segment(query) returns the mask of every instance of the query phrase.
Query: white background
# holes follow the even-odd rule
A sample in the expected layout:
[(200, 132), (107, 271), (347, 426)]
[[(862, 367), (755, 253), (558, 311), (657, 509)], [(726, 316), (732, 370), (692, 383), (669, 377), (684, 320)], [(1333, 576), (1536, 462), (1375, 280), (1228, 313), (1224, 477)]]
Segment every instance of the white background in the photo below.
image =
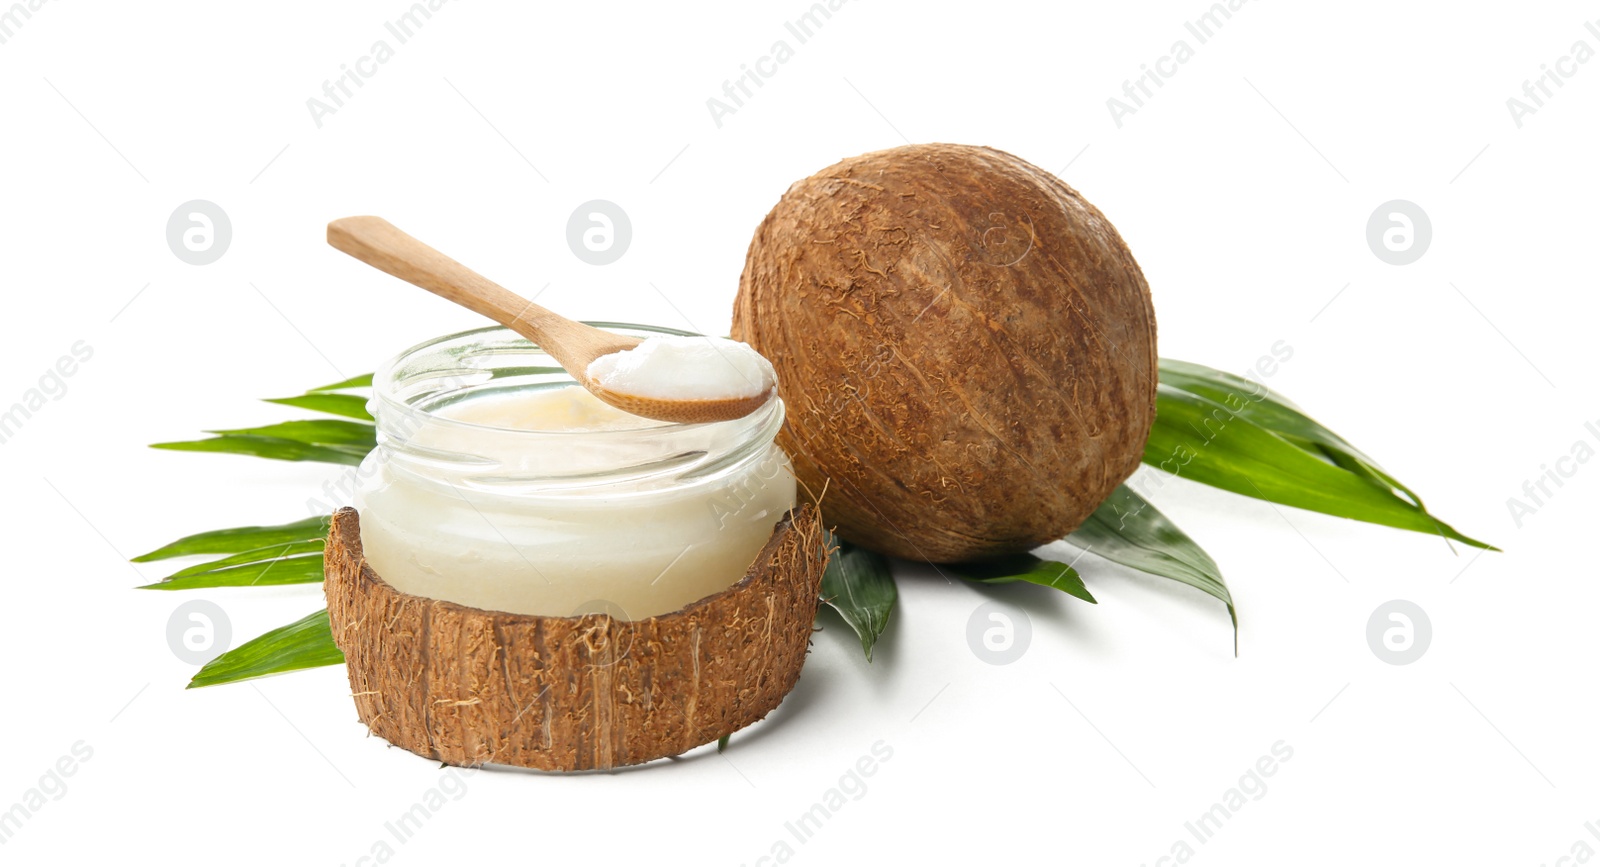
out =
[[(1500, 544), (1506, 554), (1454, 553), (1437, 538), (1339, 521), (1175, 481), (1154, 500), (1221, 563), (1242, 614), (1238, 659), (1222, 607), (1202, 594), (1086, 557), (1080, 564), (1098, 607), (1030, 586), (991, 595), (902, 566), (901, 604), (873, 665), (836, 620), (817, 636), (799, 688), (771, 718), (714, 750), (628, 772), (572, 777), (484, 771), (393, 855), (398, 864), (482, 860), (753, 864), (786, 838), (798, 863), (1049, 861), (1152, 866), (1182, 838), (1204, 864), (1557, 864), (1600, 818), (1593, 613), (1600, 598), (1592, 550), (1600, 465), (1586, 465), (1518, 528), (1506, 503), (1600, 421), (1593, 381), (1596, 61), (1588, 63), (1518, 129), (1505, 101), (1589, 34), (1595, 4), (1246, 3), (1207, 45), (1183, 30), (1206, 4), (845, 3), (804, 46), (784, 30), (806, 4), (448, 4), (319, 129), (305, 103), (381, 37), (406, 4), (52, 2), (0, 46), (1, 406), (18, 399), (78, 340), (95, 350), (64, 394), (0, 447), (7, 589), (0, 629), (5, 670), (0, 810), (82, 740), (94, 753), (0, 851), (5, 863), (78, 863), (120, 855), (178, 863), (355, 863), (445, 772), (364, 734), (338, 667), (193, 692), (166, 642), (166, 619), (185, 596), (130, 589), (171, 571), (125, 560), (190, 531), (298, 519), (335, 468), (154, 451), (144, 444), (294, 416), (255, 401), (370, 370), (397, 350), (478, 320), (324, 247), (323, 224), (339, 215), (378, 213), (516, 289), (568, 314), (723, 331), (751, 231), (789, 183), (846, 156), (918, 140), (995, 145), (1059, 173), (1114, 220), (1150, 278), (1164, 355), (1242, 372), (1280, 339), (1295, 353), (1270, 383), (1380, 460), (1463, 532)], [(579, 202), (612, 199), (632, 216), (634, 244), (616, 265), (586, 266), (567, 249), (563, 227)], [(1433, 646), (1417, 664), (1390, 667), (1367, 649), (1367, 616), (1395, 597), (1418, 602), (1434, 623)], [(209, 267), (181, 263), (164, 243), (167, 216), (191, 198), (215, 201), (232, 217), (232, 248)], [(1367, 249), (1364, 225), (1379, 203), (1413, 200), (1432, 218), (1433, 246), (1415, 265), (1389, 266)], [(316, 587), (196, 593), (225, 607), (237, 643), (322, 606)], [(1033, 644), (1015, 665), (991, 667), (967, 649), (968, 615), (995, 596), (1028, 612)], [(880, 740), (893, 751), (866, 789), (802, 845), (784, 830)], [(1202, 845), (1184, 830), (1280, 740), (1294, 750), (1267, 787)], [(1105, 102), (1183, 37), (1196, 55), (1119, 129)], [(719, 129), (705, 102), (782, 38), (795, 55)]]

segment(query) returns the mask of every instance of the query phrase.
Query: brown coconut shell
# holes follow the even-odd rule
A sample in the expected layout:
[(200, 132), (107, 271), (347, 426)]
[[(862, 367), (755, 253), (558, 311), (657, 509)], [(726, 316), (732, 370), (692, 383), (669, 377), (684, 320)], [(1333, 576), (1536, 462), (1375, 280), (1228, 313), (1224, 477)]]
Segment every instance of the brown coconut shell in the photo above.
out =
[(1020, 552), (1067, 536), (1138, 467), (1154, 417), (1157, 380), (1156, 328), (1149, 288), (1130, 251), (1109, 221), (1068, 184), (1015, 156), (987, 147), (926, 143), (849, 158), (793, 185), (758, 227), (750, 245), (734, 311), (733, 337), (751, 344), (775, 365), (788, 419), (779, 439), (807, 490), (828, 492), (822, 518), (843, 538), (887, 554), (926, 561), (956, 561)]
[(763, 719), (796, 684), (808, 648), (825, 561), (818, 513), (809, 505), (785, 515), (743, 579), (729, 589), (667, 615), (631, 622), (596, 613), (577, 617), (539, 617), (482, 610), (400, 592), (384, 582), (364, 560), (357, 511), (345, 507), (335, 514), (326, 552), (326, 592), (334, 640), (345, 655), (356, 710), (373, 734), (418, 755), (456, 766), (500, 764), (556, 771), (607, 769), (679, 754)]

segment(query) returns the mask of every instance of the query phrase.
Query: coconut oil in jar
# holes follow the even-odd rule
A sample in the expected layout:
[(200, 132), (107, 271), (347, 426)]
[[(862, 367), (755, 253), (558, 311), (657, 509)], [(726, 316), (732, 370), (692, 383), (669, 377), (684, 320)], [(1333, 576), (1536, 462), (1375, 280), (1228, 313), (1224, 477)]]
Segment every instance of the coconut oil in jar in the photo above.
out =
[[(432, 341), (409, 350), (385, 366), (375, 378), (373, 405), (380, 443), (361, 466), (357, 500), (366, 559), (381, 578), (403, 592), (489, 610), (563, 617), (602, 610), (629, 620), (664, 614), (725, 589), (740, 579), (770, 537), (775, 524), (795, 503), (796, 486), (787, 458), (773, 441), (785, 414), (776, 394), (756, 413), (731, 421), (689, 425), (654, 422), (611, 408), (580, 387), (544, 353), (507, 329), (489, 328)], [(681, 333), (636, 326), (603, 326), (633, 337)]]

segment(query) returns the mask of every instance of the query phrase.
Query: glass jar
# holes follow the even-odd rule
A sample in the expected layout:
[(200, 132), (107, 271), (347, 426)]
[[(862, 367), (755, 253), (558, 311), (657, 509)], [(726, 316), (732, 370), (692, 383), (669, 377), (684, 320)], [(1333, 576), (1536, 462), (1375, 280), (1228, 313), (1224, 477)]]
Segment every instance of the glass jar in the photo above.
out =
[[(464, 401), (534, 397), (537, 391), (573, 386), (574, 380), (543, 351), (506, 328), (491, 327), (435, 339), (403, 352), (377, 372), (371, 406), (378, 427), (378, 445), (361, 466), (356, 498), (366, 559), (378, 574), (402, 592), (492, 610), (563, 617), (602, 610), (628, 620), (664, 614), (725, 589), (741, 578), (784, 513), (794, 506), (796, 486), (788, 458), (773, 442), (785, 412), (776, 394), (759, 410), (739, 420), (691, 425), (627, 418), (623, 430), (522, 429), (469, 422), (447, 416)], [(620, 323), (591, 323), (616, 333), (645, 338), (686, 332)]]

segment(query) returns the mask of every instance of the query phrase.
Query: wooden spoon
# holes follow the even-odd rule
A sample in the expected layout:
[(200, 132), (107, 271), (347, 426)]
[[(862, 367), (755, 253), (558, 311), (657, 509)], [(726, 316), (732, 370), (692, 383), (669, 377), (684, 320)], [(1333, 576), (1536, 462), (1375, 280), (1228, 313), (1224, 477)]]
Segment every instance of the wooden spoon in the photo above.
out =
[(698, 423), (731, 420), (746, 416), (768, 402), (770, 390), (755, 396), (724, 399), (666, 399), (618, 392), (603, 387), (586, 374), (589, 364), (602, 356), (636, 347), (642, 339), (608, 332), (559, 315), (500, 286), (409, 235), (377, 216), (354, 216), (330, 222), (326, 235), (330, 245), (365, 263), (483, 315), (529, 339), (560, 364), (582, 386), (606, 403), (637, 416), (669, 422)]

